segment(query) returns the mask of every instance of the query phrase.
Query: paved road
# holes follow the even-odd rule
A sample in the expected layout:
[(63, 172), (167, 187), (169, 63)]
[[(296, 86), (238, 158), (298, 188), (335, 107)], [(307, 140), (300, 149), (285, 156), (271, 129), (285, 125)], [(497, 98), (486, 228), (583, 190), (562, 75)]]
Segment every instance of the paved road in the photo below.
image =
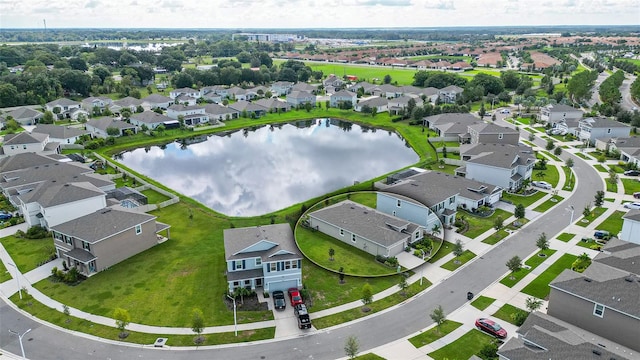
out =
[[(323, 331), (310, 335), (277, 341), (268, 341), (242, 345), (172, 351), (114, 344), (76, 336), (42, 325), (14, 310), (4, 302), (0, 302), (0, 318), (2, 325), (0, 333), (0, 347), (16, 354), (20, 353), (17, 337), (4, 329), (9, 328), (18, 331), (33, 329), (24, 340), (27, 357), (34, 359), (143, 359), (298, 359), (336, 359), (344, 356), (343, 344), (349, 335), (356, 335), (361, 343), (360, 350), (364, 351), (397, 340), (432, 324), (428, 314), (438, 305), (442, 305), (446, 313), (450, 313), (466, 303), (466, 291), (478, 293), (505, 274), (507, 270), (505, 262), (514, 255), (524, 258), (536, 249), (535, 240), (543, 230), (549, 237), (559, 233), (569, 224), (570, 214), (566, 209), (571, 204), (580, 213), (586, 203), (592, 202), (595, 191), (603, 189), (604, 183), (596, 171), (579, 158), (564, 151), (561, 158), (573, 157), (575, 164), (574, 169), (578, 180), (577, 191), (562, 203), (538, 217), (535, 221), (489, 251), (453, 275), (432, 287), (430, 291), (410, 300), (406, 303), (391, 310), (336, 329)], [(544, 145), (544, 140), (537, 139), (537, 144)], [(529, 133), (523, 132), (525, 139)]]
[(625, 79), (620, 87), (620, 91), (622, 96), (621, 103), (622, 108), (631, 112), (634, 108), (638, 109), (640, 106), (632, 101), (630, 92), (630, 88), (631, 84), (636, 80), (636, 76), (628, 74), (625, 74)]

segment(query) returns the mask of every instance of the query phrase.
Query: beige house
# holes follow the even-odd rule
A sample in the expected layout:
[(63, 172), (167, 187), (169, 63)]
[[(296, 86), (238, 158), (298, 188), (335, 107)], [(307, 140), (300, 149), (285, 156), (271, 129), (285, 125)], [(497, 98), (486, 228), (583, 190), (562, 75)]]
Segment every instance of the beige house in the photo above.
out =
[[(51, 228), (57, 255), (67, 263), (69, 267), (76, 267), (81, 274), (89, 276), (106, 269), (128, 258), (146, 250), (169, 238), (169, 225), (154, 221), (157, 217), (143, 213), (109, 208), (105, 208), (84, 216), (58, 225)], [(166, 238), (158, 235), (161, 232), (166, 230)]]

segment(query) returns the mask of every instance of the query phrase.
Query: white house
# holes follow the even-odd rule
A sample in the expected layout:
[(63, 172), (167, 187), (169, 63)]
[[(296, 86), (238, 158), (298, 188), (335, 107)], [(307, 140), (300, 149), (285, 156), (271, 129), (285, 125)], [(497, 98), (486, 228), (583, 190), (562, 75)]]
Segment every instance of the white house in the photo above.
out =
[(289, 224), (275, 224), (262, 226), (242, 228), (230, 228), (223, 231), (226, 266), (226, 274), (229, 292), (233, 292), (236, 288), (241, 287), (256, 291), (261, 288), (264, 292), (271, 292), (279, 290), (286, 292), (289, 288), (302, 288), (302, 256), (295, 243), (293, 232)]
[[(86, 130), (92, 135), (92, 137), (106, 138), (110, 136), (118, 137), (121, 136), (126, 135), (128, 129), (134, 133), (137, 133), (137, 127), (129, 123), (109, 117), (102, 117), (100, 118), (90, 119), (85, 125)], [(117, 129), (119, 133), (112, 135), (109, 134), (109, 128)]]
[(292, 82), (286, 81), (277, 81), (273, 83), (272, 82), (270, 89), (270, 91), (273, 95), (278, 96), (286, 95), (290, 93), (294, 84)]
[(167, 116), (172, 119), (178, 120), (181, 115), (183, 119), (186, 126), (194, 126), (200, 124), (208, 123), (210, 119), (204, 107), (196, 106), (187, 106), (183, 105), (173, 104), (167, 110)]
[(59, 118), (72, 118), (71, 111), (75, 109), (81, 109), (81, 103), (76, 101), (71, 100), (66, 98), (62, 98), (49, 102), (45, 104), (45, 110), (53, 112), (54, 114), (57, 113)]
[(539, 119), (548, 123), (553, 124), (564, 121), (568, 119), (578, 119), (582, 118), (583, 114), (582, 110), (567, 105), (561, 104), (550, 104), (541, 108), (539, 118)]
[(163, 96), (158, 94), (151, 94), (146, 97), (142, 99), (143, 103), (143, 107), (147, 110), (156, 108), (167, 109), (170, 105), (174, 103), (173, 98)]
[(90, 113), (92, 113), (94, 109), (99, 109), (100, 113), (101, 113), (106, 109), (110, 107), (113, 103), (112, 99), (105, 97), (89, 97), (82, 100), (81, 105), (83, 109)]
[(461, 95), (464, 89), (455, 85), (451, 85), (446, 87), (439, 90), (438, 93), (439, 98), (441, 102), (446, 103), (455, 103), (455, 100), (456, 102), (458, 96)]
[(304, 91), (292, 91), (286, 95), (286, 99), (287, 103), (293, 107), (297, 107), (298, 105), (305, 104), (309, 103), (315, 107), (316, 103), (316, 96), (310, 92)]
[(339, 107), (339, 104), (344, 103), (350, 103), (352, 109), (356, 105), (357, 99), (357, 95), (354, 93), (345, 90), (341, 90), (331, 95), (330, 96), (330, 107)]
[(86, 130), (78, 128), (67, 126), (62, 126), (47, 124), (39, 124), (32, 130), (32, 134), (36, 133), (39, 134), (45, 134), (49, 136), (49, 142), (56, 142), (60, 144), (62, 148), (69, 144), (74, 144), (84, 135), (90, 134), (90, 132)]
[(361, 112), (368, 107), (370, 109), (376, 108), (377, 113), (384, 112), (388, 111), (388, 105), (390, 100), (384, 97), (374, 96), (361, 100), (354, 106), (354, 111)]
[(105, 192), (89, 182), (60, 183), (55, 180), (50, 180), (38, 184), (36, 188), (32, 190), (17, 196), (19, 203), (19, 211), (24, 217), (26, 223), (30, 226), (34, 226), (38, 225), (48, 229), (53, 226), (72, 220), (106, 207), (106, 199)]
[(175, 120), (171, 118), (162, 114), (159, 114), (153, 111), (144, 111), (146, 112), (132, 114), (130, 118), (130, 123), (140, 128), (145, 125), (150, 129), (156, 129), (159, 125), (163, 125), (168, 122), (172, 122)]
[(3, 145), (2, 143), (3, 154), (9, 156), (21, 153), (33, 152), (34, 153), (60, 153), (59, 146), (59, 142), (51, 142), (48, 134), (22, 132), (17, 134), (9, 134), (5, 135)]
[(204, 107), (206, 112), (209, 116), (210, 120), (224, 121), (239, 118), (240, 112), (234, 109), (224, 106), (217, 104), (209, 104)]
[(579, 139), (593, 145), (597, 139), (612, 138), (625, 137), (629, 137), (631, 133), (631, 127), (620, 122), (603, 117), (590, 117), (580, 120), (578, 125), (579, 131)]
[(34, 125), (45, 115), (41, 112), (27, 107), (21, 107), (0, 116), (3, 122), (6, 122), (7, 118), (10, 116), (17, 122), (22, 125)]
[(196, 90), (189, 87), (185, 87), (183, 88), (175, 89), (170, 91), (169, 97), (172, 99), (177, 99), (180, 95), (184, 95), (195, 99), (201, 98), (202, 94), (200, 90)]
[(619, 236), (620, 239), (626, 241), (640, 245), (640, 210), (632, 209), (627, 212), (623, 217), (623, 225), (622, 230)]
[(497, 186), (512, 191), (519, 189), (522, 185), (523, 179), (530, 179), (536, 159), (531, 147), (525, 146), (505, 144), (472, 144), (468, 145), (461, 145), (460, 150), (462, 160), (466, 162), (465, 165), (456, 169), (456, 175)]

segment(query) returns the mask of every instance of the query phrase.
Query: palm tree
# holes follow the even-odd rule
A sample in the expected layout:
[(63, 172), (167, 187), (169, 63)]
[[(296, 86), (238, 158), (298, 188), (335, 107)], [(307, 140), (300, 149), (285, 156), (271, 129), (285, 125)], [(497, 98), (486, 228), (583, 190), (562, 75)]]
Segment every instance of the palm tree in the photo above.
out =
[(536, 177), (540, 179), (540, 180), (544, 180), (545, 176), (546, 178), (546, 173), (542, 171), (538, 171), (536, 174)]
[(440, 224), (436, 223), (437, 224), (434, 224), (431, 230), (431, 235), (435, 237), (441, 233), (442, 231)]

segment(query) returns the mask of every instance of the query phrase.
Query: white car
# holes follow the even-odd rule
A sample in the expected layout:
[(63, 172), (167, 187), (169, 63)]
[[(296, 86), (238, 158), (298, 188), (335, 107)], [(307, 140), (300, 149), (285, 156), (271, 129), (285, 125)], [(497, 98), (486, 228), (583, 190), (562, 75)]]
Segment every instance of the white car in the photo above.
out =
[(510, 114), (510, 110), (508, 109), (503, 109), (499, 112), (502, 114)]
[(640, 209), (640, 202), (629, 202), (624, 204), (624, 207), (628, 209)]
[(548, 190), (552, 189), (552, 185), (550, 183), (543, 181), (533, 181), (531, 184), (536, 187), (538, 187), (544, 189), (548, 189)]

